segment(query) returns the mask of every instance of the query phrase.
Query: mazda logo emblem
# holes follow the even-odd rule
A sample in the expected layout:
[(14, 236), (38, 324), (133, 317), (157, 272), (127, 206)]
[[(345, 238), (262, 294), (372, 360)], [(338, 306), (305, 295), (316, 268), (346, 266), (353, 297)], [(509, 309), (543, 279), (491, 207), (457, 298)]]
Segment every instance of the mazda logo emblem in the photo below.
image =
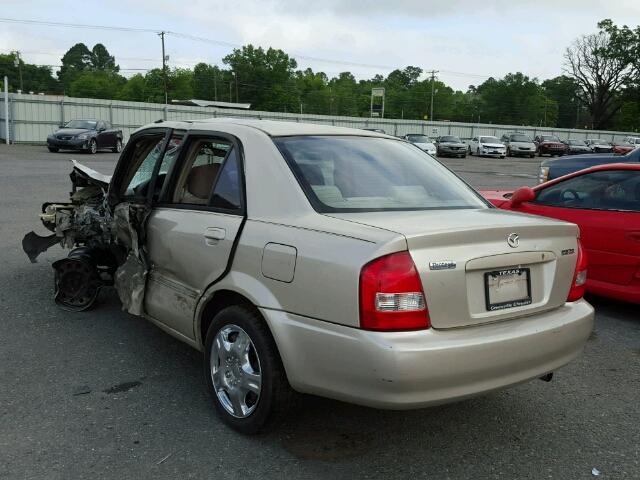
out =
[(511, 247), (516, 249), (519, 245), (519, 235), (515, 233), (510, 233), (507, 237), (507, 244)]

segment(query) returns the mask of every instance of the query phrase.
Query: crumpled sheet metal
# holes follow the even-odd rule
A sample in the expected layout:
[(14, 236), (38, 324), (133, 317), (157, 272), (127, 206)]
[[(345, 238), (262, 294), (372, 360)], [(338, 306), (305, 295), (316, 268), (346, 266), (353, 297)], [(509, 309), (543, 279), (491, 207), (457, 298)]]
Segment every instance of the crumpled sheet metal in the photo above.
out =
[(144, 313), (143, 308), (148, 269), (142, 260), (141, 260), (131, 251), (123, 264), (119, 266), (115, 273), (114, 284), (124, 310), (134, 315), (141, 315)]
[(124, 246), (129, 252), (125, 261), (115, 272), (114, 284), (124, 310), (134, 315), (143, 315), (144, 296), (149, 267), (146, 253), (142, 247), (137, 229), (142, 227), (150, 210), (146, 207), (136, 207), (126, 203), (116, 205), (114, 212), (114, 231), (116, 238), (116, 242)]

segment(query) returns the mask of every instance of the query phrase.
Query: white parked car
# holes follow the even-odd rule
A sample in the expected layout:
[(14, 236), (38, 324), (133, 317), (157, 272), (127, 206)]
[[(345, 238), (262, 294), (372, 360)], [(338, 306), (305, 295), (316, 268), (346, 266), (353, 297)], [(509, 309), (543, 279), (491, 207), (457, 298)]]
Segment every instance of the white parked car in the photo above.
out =
[(612, 145), (608, 142), (601, 139), (586, 139), (585, 142), (592, 152), (597, 153), (608, 153), (613, 151)]
[(496, 136), (477, 136), (468, 141), (468, 153), (472, 155), (505, 158), (506, 154), (506, 147)]
[(426, 152), (432, 156), (436, 156), (436, 147), (433, 141), (428, 136), (421, 134), (408, 134), (401, 138), (407, 140)]
[(593, 328), (593, 309), (583, 298), (587, 267), (575, 224), (498, 210), (438, 161), (403, 140), (361, 130), (288, 122), (233, 119), (154, 123), (137, 130), (129, 139), (111, 179), (74, 162), (72, 200), (66, 203), (46, 203), (40, 218), (53, 233), (46, 238), (29, 232), (22, 243), (31, 260), (56, 242), (73, 249), (67, 258), (55, 262), (56, 301), (68, 309), (88, 309), (102, 284), (113, 284), (127, 312), (143, 317), (203, 353), (204, 379), (216, 409), (225, 423), (244, 433), (256, 433), (286, 416), (296, 391), (379, 408), (408, 409), (444, 403), (496, 390), (550, 374), (579, 355)]
[(635, 148), (640, 147), (640, 137), (627, 136), (623, 141), (623, 143), (627, 143), (634, 146)]

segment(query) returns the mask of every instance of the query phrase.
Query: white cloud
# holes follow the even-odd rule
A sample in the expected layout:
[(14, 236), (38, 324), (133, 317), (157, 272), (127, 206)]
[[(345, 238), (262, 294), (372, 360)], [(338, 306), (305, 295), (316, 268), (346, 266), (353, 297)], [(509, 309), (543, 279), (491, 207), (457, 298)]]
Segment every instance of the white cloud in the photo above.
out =
[[(389, 70), (308, 60), (302, 57), (318, 57), (359, 64), (399, 67), (413, 65), (441, 70), (440, 77), (457, 88), (464, 89), (470, 84), (478, 84), (488, 75), (499, 77), (516, 70), (542, 79), (561, 74), (563, 49), (578, 35), (595, 31), (597, 22), (604, 18), (611, 18), (618, 23), (640, 23), (640, 2), (633, 0), (606, 1), (602, 0), (544, 0), (517, 2), (510, 0), (476, 1), (448, 0), (398, 0), (392, 1), (346, 0), (325, 0), (313, 3), (300, 0), (241, 0), (227, 1), (191, 0), (187, 5), (172, 0), (112, 1), (106, 6), (94, 6), (94, 16), (70, 16), (63, 12), (74, 11), (73, 0), (60, 0), (55, 5), (44, 1), (29, 2), (19, 10), (21, 17), (80, 23), (94, 23), (164, 29), (220, 40), (239, 45), (249, 43), (280, 48), (297, 57), (302, 68), (308, 66), (331, 74), (350, 69), (357, 77), (368, 77)], [(91, 45), (99, 41), (105, 43), (124, 68), (153, 67), (153, 62), (134, 58), (160, 58), (158, 38), (153, 34), (131, 34), (117, 32), (37, 27), (3, 24), (0, 30), (0, 50), (19, 48), (25, 51), (64, 51), (79, 40)], [(231, 48), (167, 36), (167, 49), (173, 65), (191, 65), (201, 60), (219, 64)], [(58, 62), (60, 57), (30, 56), (40, 63)]]

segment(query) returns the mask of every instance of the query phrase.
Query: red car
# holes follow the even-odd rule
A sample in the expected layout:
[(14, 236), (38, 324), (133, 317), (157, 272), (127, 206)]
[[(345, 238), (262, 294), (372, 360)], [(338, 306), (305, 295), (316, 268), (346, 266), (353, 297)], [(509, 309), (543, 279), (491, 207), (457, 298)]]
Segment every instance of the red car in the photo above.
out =
[(637, 146), (626, 143), (627, 144), (620, 144), (614, 145), (612, 150), (614, 154), (620, 155), (624, 155), (628, 153), (636, 148), (636, 147)]
[(640, 164), (607, 164), (584, 169), (533, 187), (522, 187), (514, 191), (482, 191), (482, 195), (499, 208), (550, 217), (575, 223), (580, 227), (582, 244), (586, 250), (588, 261), (587, 291), (595, 294), (640, 304)]
[(534, 142), (536, 146), (539, 156), (546, 155), (557, 156), (555, 155), (561, 156), (566, 153), (566, 146), (557, 136), (553, 135), (540, 135), (535, 137)]

